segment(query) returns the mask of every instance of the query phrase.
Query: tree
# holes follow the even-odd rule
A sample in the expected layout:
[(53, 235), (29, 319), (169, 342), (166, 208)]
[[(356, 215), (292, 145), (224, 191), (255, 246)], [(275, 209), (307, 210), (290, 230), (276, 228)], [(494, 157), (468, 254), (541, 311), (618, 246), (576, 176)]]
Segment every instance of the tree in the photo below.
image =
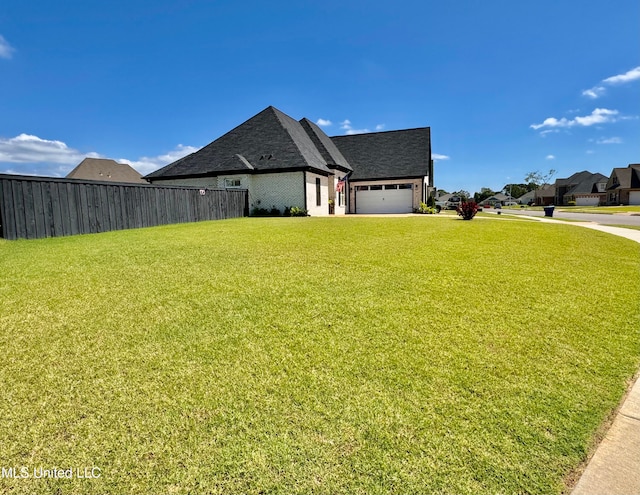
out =
[(536, 189), (542, 186), (546, 185), (550, 183), (551, 179), (557, 172), (556, 170), (552, 169), (545, 175), (538, 171), (533, 172), (529, 172), (524, 178), (525, 182), (529, 183), (534, 184)]
[(469, 192), (465, 190), (462, 190), (454, 192), (451, 194), (455, 196), (460, 196), (463, 201), (467, 201), (471, 196)]
[(474, 200), (477, 204), (492, 196), (496, 194), (496, 192), (489, 188), (485, 187), (482, 187), (479, 193), (477, 191), (474, 195)]
[(518, 198), (530, 191), (527, 184), (506, 184), (502, 190), (503, 194), (510, 194), (513, 198)]

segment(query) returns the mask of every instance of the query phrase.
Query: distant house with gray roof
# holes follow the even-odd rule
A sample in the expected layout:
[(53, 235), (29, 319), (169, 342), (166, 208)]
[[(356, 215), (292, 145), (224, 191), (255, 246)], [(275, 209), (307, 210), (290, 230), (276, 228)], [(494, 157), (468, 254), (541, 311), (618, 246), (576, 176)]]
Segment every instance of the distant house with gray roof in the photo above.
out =
[(73, 169), (65, 178), (101, 181), (129, 183), (140, 183), (147, 184), (140, 174), (128, 164), (120, 163), (110, 159), (86, 158)]
[(567, 178), (563, 179), (557, 179), (555, 183), (555, 205), (567, 205), (571, 202), (575, 202), (576, 206), (596, 206), (601, 203), (604, 204), (606, 196), (606, 185), (609, 178), (599, 173), (592, 173), (588, 171), (583, 171), (574, 174)]
[(155, 184), (204, 186), (224, 188), (242, 188), (248, 190), (250, 209), (283, 209), (294, 206), (307, 209), (311, 215), (321, 215), (353, 213), (386, 213), (411, 212), (430, 194), (433, 187), (433, 169), (431, 159), (430, 128), (426, 128), (335, 137), (331, 138), (316, 124), (305, 118), (299, 121), (270, 106), (198, 151), (182, 158), (146, 176), (147, 180)]
[(627, 205), (640, 205), (640, 164), (630, 164), (625, 168), (614, 168), (606, 185), (606, 203), (612, 205), (624, 204)]

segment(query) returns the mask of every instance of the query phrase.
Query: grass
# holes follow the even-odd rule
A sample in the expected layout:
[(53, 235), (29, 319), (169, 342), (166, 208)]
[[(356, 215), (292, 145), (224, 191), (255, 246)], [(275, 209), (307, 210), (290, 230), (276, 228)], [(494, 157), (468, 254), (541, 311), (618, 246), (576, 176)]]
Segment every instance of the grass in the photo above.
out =
[(569, 207), (561, 206), (557, 208), (567, 212), (586, 213), (611, 214), (627, 213), (634, 214), (640, 214), (640, 205), (624, 205), (619, 206), (577, 206)]
[(640, 362), (638, 327), (639, 246), (631, 241), (567, 225), (490, 220), (466, 221), (428, 216), (403, 218), (326, 218), (240, 219), (52, 239), (0, 243), (0, 380), (4, 387), (0, 404), (0, 467), (100, 468), (97, 479), (0, 479), (0, 493), (546, 493), (561, 493), (566, 479), (587, 456), (599, 426), (614, 409)]

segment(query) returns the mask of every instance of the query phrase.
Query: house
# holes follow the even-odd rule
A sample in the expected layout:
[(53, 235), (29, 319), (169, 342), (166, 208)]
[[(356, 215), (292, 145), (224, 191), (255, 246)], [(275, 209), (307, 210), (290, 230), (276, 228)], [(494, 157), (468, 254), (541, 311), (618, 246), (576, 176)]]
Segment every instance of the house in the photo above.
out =
[(433, 191), (433, 163), (431, 159), (430, 128), (415, 128), (415, 129), (337, 136), (331, 138), (354, 169), (353, 173), (349, 178), (349, 213), (410, 213), (429, 197)]
[[(429, 128), (356, 135), (353, 139), (343, 140), (342, 136), (330, 138), (317, 125), (305, 118), (299, 121), (270, 106), (201, 149), (146, 176), (147, 180), (156, 184), (205, 186), (223, 188), (239, 188), (248, 189), (250, 210), (263, 209), (283, 212), (285, 208), (296, 206), (306, 209), (312, 215), (321, 215), (369, 212), (391, 213), (399, 211), (412, 212), (433, 182)], [(362, 194), (356, 199), (355, 185), (367, 185), (369, 191), (388, 191), (388, 194)], [(355, 205), (358, 198), (362, 204), (360, 208)]]
[(630, 164), (625, 168), (614, 168), (606, 185), (606, 204), (613, 205), (621, 204), (632, 205), (640, 205), (640, 164)]
[(516, 204), (517, 200), (508, 194), (501, 193), (497, 193), (487, 198), (478, 204), (483, 207), (488, 205), (493, 206), (498, 205), (496, 204), (505, 205)]
[(85, 158), (82, 162), (73, 169), (65, 178), (114, 182), (148, 184), (137, 171), (127, 164), (119, 163), (113, 160), (109, 159)]
[(587, 171), (583, 171), (574, 174), (565, 179), (557, 179), (555, 182), (555, 205), (567, 205), (571, 202), (575, 202), (576, 206), (596, 206), (601, 203), (605, 203), (606, 191), (607, 177), (599, 173), (592, 173)]
[(556, 188), (555, 184), (544, 184), (535, 190), (535, 204), (539, 206), (545, 206), (554, 204), (555, 200), (555, 196)]
[(535, 202), (535, 190), (532, 190), (517, 198), (517, 202), (522, 205), (527, 205), (536, 203)]

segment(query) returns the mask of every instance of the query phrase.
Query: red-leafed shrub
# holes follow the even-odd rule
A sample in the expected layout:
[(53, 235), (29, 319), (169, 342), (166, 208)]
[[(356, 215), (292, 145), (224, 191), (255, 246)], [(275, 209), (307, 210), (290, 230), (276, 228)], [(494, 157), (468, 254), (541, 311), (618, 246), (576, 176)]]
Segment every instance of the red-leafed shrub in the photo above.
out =
[(465, 220), (470, 220), (474, 217), (478, 210), (478, 205), (472, 201), (467, 202), (462, 202), (457, 208), (457, 213)]

